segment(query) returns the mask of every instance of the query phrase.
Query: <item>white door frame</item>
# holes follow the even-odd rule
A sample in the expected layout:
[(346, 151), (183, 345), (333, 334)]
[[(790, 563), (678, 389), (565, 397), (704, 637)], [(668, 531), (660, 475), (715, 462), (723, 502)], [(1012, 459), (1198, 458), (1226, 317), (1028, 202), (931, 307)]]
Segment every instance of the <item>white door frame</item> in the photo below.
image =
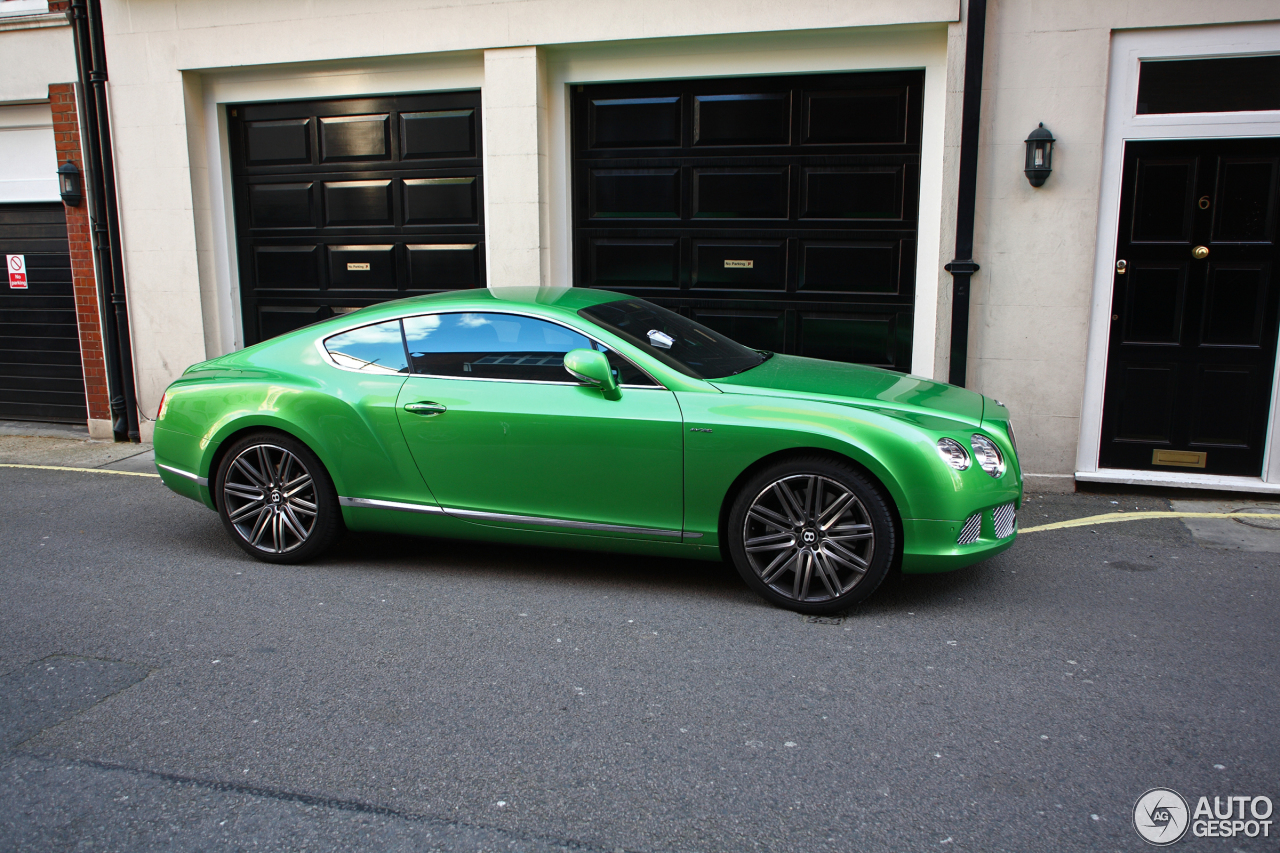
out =
[(1099, 468), (1103, 403), (1112, 312), (1113, 272), (1123, 174), (1124, 149), (1126, 141), (1280, 136), (1280, 111), (1136, 115), (1139, 64), (1142, 59), (1226, 56), (1280, 53), (1280, 23), (1122, 31), (1112, 33), (1095, 265), (1095, 275), (1076, 471), (1076, 480), (1133, 484), (1167, 485), (1280, 494), (1280, 353), (1277, 358), (1262, 477), (1240, 477), (1189, 473), (1180, 471), (1160, 472)]

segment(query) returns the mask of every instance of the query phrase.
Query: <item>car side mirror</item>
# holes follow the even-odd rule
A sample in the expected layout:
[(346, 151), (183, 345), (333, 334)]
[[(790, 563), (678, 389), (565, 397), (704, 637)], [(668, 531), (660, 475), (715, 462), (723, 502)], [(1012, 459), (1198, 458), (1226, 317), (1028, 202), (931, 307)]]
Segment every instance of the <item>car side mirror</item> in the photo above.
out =
[(587, 349), (573, 349), (564, 355), (564, 367), (580, 384), (600, 389), (607, 400), (618, 400), (622, 396), (616, 379), (605, 355), (598, 351)]

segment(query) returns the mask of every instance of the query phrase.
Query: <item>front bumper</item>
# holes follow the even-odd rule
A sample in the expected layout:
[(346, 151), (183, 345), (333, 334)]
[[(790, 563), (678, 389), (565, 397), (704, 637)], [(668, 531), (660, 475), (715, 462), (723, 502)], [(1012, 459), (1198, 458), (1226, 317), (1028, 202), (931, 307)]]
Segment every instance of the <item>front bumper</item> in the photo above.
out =
[(1016, 539), (1016, 501), (1005, 501), (999, 504), (976, 511), (962, 521), (903, 520), (904, 545), (902, 573), (935, 573), (955, 570), (986, 559), (1007, 549)]

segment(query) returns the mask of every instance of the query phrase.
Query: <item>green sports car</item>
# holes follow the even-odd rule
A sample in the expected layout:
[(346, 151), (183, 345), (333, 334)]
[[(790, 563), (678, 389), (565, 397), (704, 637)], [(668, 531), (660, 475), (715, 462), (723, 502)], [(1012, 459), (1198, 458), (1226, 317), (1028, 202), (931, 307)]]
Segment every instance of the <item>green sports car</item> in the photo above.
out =
[(1013, 543), (1023, 484), (1009, 412), (992, 398), (913, 375), (753, 350), (665, 308), (623, 295), (586, 288), (507, 288), (453, 292), (389, 302), (342, 315), (189, 368), (163, 396), (153, 438), (158, 470), (166, 486), (219, 512), (229, 535), (250, 555), (269, 562), (300, 562), (318, 556), (345, 528), (730, 561), (749, 585), (770, 602), (812, 615), (842, 610), (870, 595), (890, 571), (935, 572), (956, 569), (998, 553)]

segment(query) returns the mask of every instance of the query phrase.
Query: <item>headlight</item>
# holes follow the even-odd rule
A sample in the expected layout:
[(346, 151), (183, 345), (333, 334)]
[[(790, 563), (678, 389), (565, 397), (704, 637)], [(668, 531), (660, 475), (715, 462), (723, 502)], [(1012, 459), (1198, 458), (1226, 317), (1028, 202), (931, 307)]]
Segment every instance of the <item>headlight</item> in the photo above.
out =
[(1000, 478), (1005, 473), (1005, 465), (1001, 454), (995, 443), (983, 435), (975, 434), (971, 438), (971, 446), (978, 465), (988, 474), (994, 478)]
[(938, 440), (937, 445), (939, 453), (945, 462), (956, 470), (966, 470), (970, 465), (970, 455), (961, 444), (953, 439), (944, 437)]

